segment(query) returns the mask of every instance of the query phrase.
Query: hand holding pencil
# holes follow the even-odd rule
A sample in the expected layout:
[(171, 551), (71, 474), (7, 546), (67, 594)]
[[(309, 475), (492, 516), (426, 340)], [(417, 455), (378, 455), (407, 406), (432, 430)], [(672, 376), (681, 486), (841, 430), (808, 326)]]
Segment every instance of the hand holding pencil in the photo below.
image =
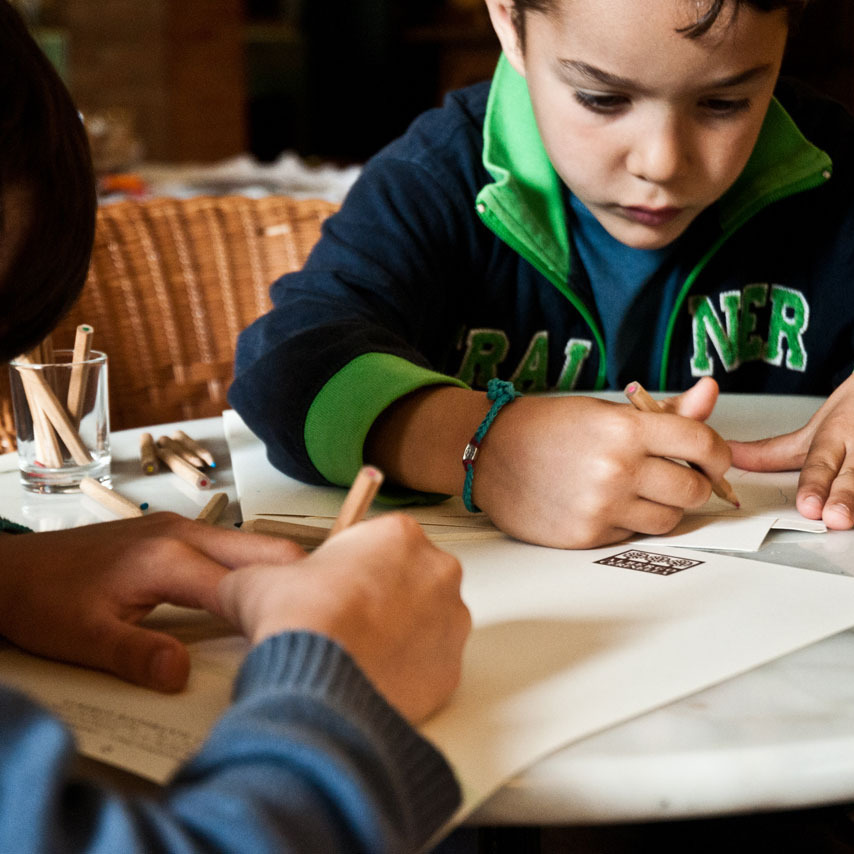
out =
[[(432, 545), (412, 516), (391, 512), (357, 525), (383, 477), (377, 469), (370, 467), (361, 471), (339, 512), (339, 531), (306, 558), (281, 566), (257, 566), (234, 570), (219, 583), (219, 599), (224, 615), (238, 626), (256, 644), (287, 631), (300, 630), (329, 637), (356, 661), (376, 689), (412, 723), (420, 722), (446, 701), (460, 679), (462, 650), (471, 626), (471, 617), (460, 596), (461, 567), (455, 558)], [(293, 636), (287, 636), (287, 643), (297, 643)]]
[[(632, 382), (627, 385), (624, 393), (632, 405), (641, 412), (664, 412), (662, 405), (650, 395), (640, 383)], [(732, 487), (725, 478), (722, 477), (716, 480), (712, 480), (712, 489), (714, 493), (736, 507), (740, 507), (740, 503)], [(687, 464), (695, 470), (702, 472), (699, 466), (690, 462)]]

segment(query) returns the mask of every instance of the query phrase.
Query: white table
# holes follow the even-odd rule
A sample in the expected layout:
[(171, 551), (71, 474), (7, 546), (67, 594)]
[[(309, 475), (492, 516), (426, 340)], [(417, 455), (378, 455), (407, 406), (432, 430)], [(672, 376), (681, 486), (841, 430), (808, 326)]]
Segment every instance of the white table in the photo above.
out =
[[(156, 438), (180, 428), (209, 448), (217, 461), (217, 467), (210, 470), (213, 483), (210, 489), (198, 490), (183, 481), (164, 467), (155, 475), (145, 476), (139, 467), (139, 437), (144, 429), (125, 430), (111, 433), (112, 467), (113, 486), (128, 497), (140, 503), (149, 502), (148, 512), (168, 510), (194, 518), (215, 492), (223, 491), (228, 493), (230, 500), (219, 524), (232, 525), (241, 518), (236, 499), (227, 446), (221, 427), (221, 418), (215, 417), (177, 424), (164, 424), (146, 429)], [(118, 517), (83, 495), (43, 495), (26, 491), (20, 486), (15, 454), (0, 455), (0, 515), (38, 531), (54, 530), (99, 522)]]
[[(801, 808), (854, 800), (854, 631), (847, 631), (702, 692), (562, 749), (509, 782), (471, 817), (473, 824), (596, 824), (703, 817), (737, 813)], [(773, 531), (758, 553), (739, 556), (842, 574), (854, 575), (854, 531), (807, 536)], [(805, 423), (820, 401), (814, 398), (788, 398), (768, 417), (768, 398), (748, 395), (722, 399), (724, 411), (709, 420), (727, 438), (751, 439), (774, 433), (784, 433)]]
[[(798, 808), (854, 800), (854, 631), (847, 631), (734, 679), (562, 749), (511, 780), (468, 819), (470, 824), (586, 824), (675, 819), (753, 811)], [(110, 513), (85, 497), (32, 495), (23, 491), (8, 456), (0, 458), (0, 515), (42, 531), (111, 519)], [(169, 472), (145, 478), (139, 471), (137, 453), (138, 429), (112, 434), (114, 483), (126, 496), (150, 503), (150, 511), (163, 509), (194, 516), (213, 492), (193, 490)], [(854, 574), (854, 531), (808, 537), (779, 532), (771, 535), (755, 558), (836, 573)], [(227, 491), (232, 499), (219, 524), (231, 525), (240, 517), (219, 418), (182, 423), (188, 433), (209, 446), (218, 460), (213, 491)], [(759, 435), (768, 421), (764, 399), (747, 396), (728, 401), (739, 426), (717, 413), (713, 422), (725, 436), (743, 438)], [(779, 432), (801, 425), (817, 403), (816, 399), (791, 398), (774, 424)], [(176, 425), (162, 425), (151, 429), (158, 436)]]

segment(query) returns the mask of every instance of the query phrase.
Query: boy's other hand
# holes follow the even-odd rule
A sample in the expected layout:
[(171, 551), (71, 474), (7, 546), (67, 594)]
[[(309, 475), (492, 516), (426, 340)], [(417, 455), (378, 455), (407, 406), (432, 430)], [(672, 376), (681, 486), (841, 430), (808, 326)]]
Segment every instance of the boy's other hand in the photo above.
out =
[(803, 427), (788, 434), (750, 442), (730, 441), (734, 465), (746, 470), (759, 471), (800, 470), (796, 506), (800, 513), (807, 518), (824, 521), (828, 528), (842, 530), (854, 528), (854, 402), (854, 376), (841, 384)]
[(218, 612), (217, 586), (223, 576), (238, 567), (258, 562), (285, 564), (305, 555), (299, 547), (286, 540), (219, 528), (169, 513), (155, 513), (137, 519), (123, 520), (53, 532), (1, 536), (0, 545), (0, 634), (24, 649), (51, 658), (108, 671), (128, 681), (162, 691), (180, 691), (188, 679), (190, 663), (187, 649), (174, 637), (138, 625), (161, 602)]
[(350, 527), (331, 538), (304, 560), (284, 565), (247, 567), (224, 576), (218, 588), (223, 613), (255, 643), (286, 630), (308, 630), (331, 637), (349, 653), (385, 698), (413, 724), (424, 719), (446, 701), (460, 679), (462, 650), (471, 627), (471, 617), (460, 596), (461, 568), (457, 559), (433, 546), (413, 518), (396, 512)]

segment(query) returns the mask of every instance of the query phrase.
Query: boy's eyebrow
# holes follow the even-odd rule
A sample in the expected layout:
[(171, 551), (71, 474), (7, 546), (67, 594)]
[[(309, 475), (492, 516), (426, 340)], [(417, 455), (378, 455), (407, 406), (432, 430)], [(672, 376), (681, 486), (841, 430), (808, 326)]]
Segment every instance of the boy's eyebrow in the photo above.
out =
[[(636, 81), (609, 72), (579, 60), (559, 59), (558, 62), (562, 69), (575, 72), (593, 81), (616, 88), (638, 90), (642, 89)], [(773, 72), (773, 64), (767, 63), (758, 65), (745, 71), (704, 84), (704, 88), (715, 89), (733, 87), (766, 75)]]

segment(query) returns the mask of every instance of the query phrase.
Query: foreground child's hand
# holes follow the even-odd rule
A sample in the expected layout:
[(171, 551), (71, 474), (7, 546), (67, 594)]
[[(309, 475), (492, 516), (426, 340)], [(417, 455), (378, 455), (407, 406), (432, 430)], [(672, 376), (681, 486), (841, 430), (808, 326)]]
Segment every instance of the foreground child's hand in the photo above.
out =
[(117, 521), (55, 532), (0, 536), (0, 634), (26, 650), (52, 658), (109, 671), (128, 681), (165, 691), (181, 690), (189, 674), (189, 653), (176, 638), (137, 625), (156, 606), (163, 603), (217, 610), (216, 588), (221, 578), (232, 569), (251, 563), (286, 563), (304, 555), (299, 547), (284, 540), (222, 529), (167, 513), (156, 513), (137, 519)]
[[(665, 402), (668, 413), (637, 412), (633, 407), (585, 397), (521, 398), (504, 408), (487, 433), (477, 464), (473, 493), (475, 501), (502, 530), (527, 541), (564, 548), (590, 548), (619, 540), (634, 532), (657, 534), (671, 530), (681, 519), (684, 509), (701, 505), (711, 494), (710, 478), (719, 479), (730, 466), (730, 453), (724, 440), (700, 421), (710, 413), (718, 394), (714, 382), (698, 384), (691, 391)], [(681, 464), (679, 459), (697, 464), (708, 477)]]
[(854, 527), (854, 406), (854, 376), (839, 386), (804, 427), (791, 433), (752, 442), (730, 442), (734, 465), (747, 470), (762, 471), (801, 470), (796, 503), (798, 511), (808, 519), (822, 519), (829, 528), (842, 530)]
[(462, 648), (471, 626), (470, 614), (460, 597), (461, 567), (456, 559), (432, 545), (412, 518), (401, 514), (388, 514), (372, 521), (360, 523), (331, 538), (306, 559), (284, 566), (258, 566), (239, 570), (224, 577), (219, 589), (222, 611), (255, 643), (285, 630), (308, 630), (329, 636), (348, 651), (381, 693), (411, 722), (419, 722), (445, 702), (460, 678)]

